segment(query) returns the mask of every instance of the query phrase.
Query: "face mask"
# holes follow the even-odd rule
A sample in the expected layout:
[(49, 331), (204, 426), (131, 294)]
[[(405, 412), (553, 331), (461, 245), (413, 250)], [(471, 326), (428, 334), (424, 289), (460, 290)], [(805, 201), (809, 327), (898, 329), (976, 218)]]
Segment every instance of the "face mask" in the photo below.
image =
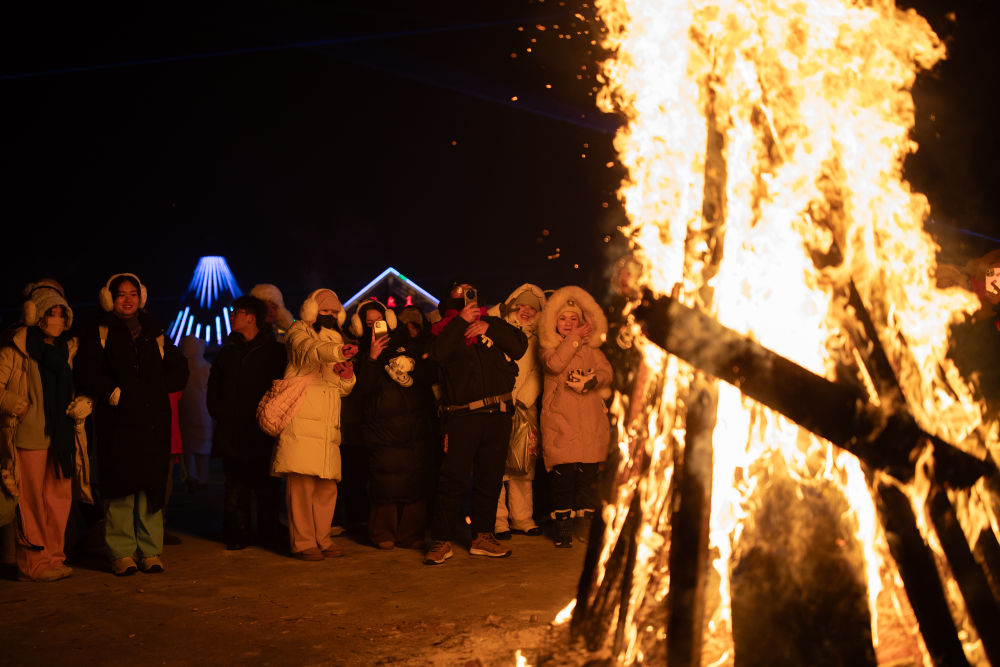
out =
[(337, 318), (335, 315), (321, 314), (316, 317), (316, 324), (323, 328), (332, 329), (337, 329)]

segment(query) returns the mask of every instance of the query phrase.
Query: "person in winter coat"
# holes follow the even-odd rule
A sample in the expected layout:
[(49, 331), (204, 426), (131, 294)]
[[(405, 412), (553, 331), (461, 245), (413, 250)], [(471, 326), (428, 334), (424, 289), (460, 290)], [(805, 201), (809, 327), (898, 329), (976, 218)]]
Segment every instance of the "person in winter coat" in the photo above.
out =
[(206, 344), (203, 339), (191, 335), (181, 338), (179, 348), (188, 363), (189, 377), (178, 403), (180, 429), (189, 490), (196, 490), (198, 486), (208, 481), (213, 426), (213, 422), (207, 407), (207, 387), (211, 366), (204, 356)]
[(112, 276), (98, 294), (103, 311), (96, 323), (83, 332), (75, 373), (79, 391), (94, 400), (93, 419), (100, 491), (105, 503), (105, 541), (110, 551), (112, 572), (118, 576), (134, 574), (139, 568), (148, 573), (162, 572), (163, 518), (167, 475), (171, 457), (171, 413), (169, 393), (183, 390), (189, 375), (187, 361), (164, 334), (164, 329), (143, 310), (148, 293), (135, 274), (120, 273)]
[[(285, 307), (281, 291), (274, 284), (257, 284), (252, 288), (250, 295), (261, 300), (266, 304), (267, 312), (265, 322), (272, 330), (275, 340), (284, 343), (284, 336), (293, 323), (293, 317), (289, 310)], [(259, 328), (263, 328), (263, 324), (259, 324)]]
[(502, 319), (486, 315), (486, 309), (479, 305), (478, 292), (470, 282), (454, 280), (445, 301), (438, 307), (444, 311), (443, 318), (432, 327), (429, 358), (440, 366), (444, 384), (445, 454), (442, 462), (431, 529), (432, 544), (425, 554), (424, 564), (442, 564), (453, 555), (450, 543), (471, 478), (473, 483), (471, 526), (474, 538), (470, 546), (470, 554), (492, 557), (508, 557), (512, 551), (501, 546), (494, 536), (497, 501), (501, 487), (512, 424), (514, 386), (518, 359), (526, 352), (527, 340), (523, 333)]
[(356, 382), (351, 363), (344, 363), (358, 352), (356, 346), (344, 343), (339, 328), (347, 318), (335, 291), (320, 288), (309, 295), (301, 307), (299, 320), (292, 325), (286, 336), (288, 363), (283, 377), (311, 377), (305, 396), (297, 412), (279, 436), (272, 465), (272, 473), (286, 478), (286, 496), (292, 556), (302, 560), (317, 561), (327, 557), (343, 556), (343, 552), (333, 544), (330, 533), (337, 495), (337, 483), (342, 478), (339, 446), (341, 441), (340, 422), (341, 397), (350, 393)]
[(541, 434), (544, 465), (550, 474), (556, 547), (572, 547), (573, 526), (569, 520), (576, 515), (580, 529), (589, 524), (597, 507), (597, 490), (600, 467), (607, 457), (609, 449), (609, 421), (601, 392), (611, 385), (613, 370), (600, 348), (607, 331), (607, 320), (594, 299), (580, 287), (568, 286), (558, 290), (549, 297), (539, 325), (540, 358), (544, 373), (544, 384), (541, 414)]
[[(369, 453), (371, 507), (368, 524), (369, 536), (373, 544), (382, 549), (397, 547), (423, 548), (427, 519), (427, 504), (430, 485), (432, 437), (433, 397), (430, 387), (434, 378), (432, 365), (424, 356), (425, 339), (419, 335), (422, 321), (417, 336), (412, 336), (408, 327), (395, 328), (380, 335), (370, 327), (355, 365), (358, 381), (355, 390), (363, 402), (362, 434)], [(395, 325), (392, 311), (377, 304), (360, 314), (373, 323), (386, 316)]]
[(251, 296), (242, 296), (233, 301), (231, 319), (232, 332), (211, 367), (207, 387), (207, 407), (216, 423), (213, 439), (213, 455), (222, 458), (225, 480), (224, 518), (223, 529), (226, 548), (230, 550), (244, 549), (253, 539), (250, 524), (252, 493), (257, 498), (257, 538), (261, 544), (274, 547), (280, 544), (283, 531), (279, 521), (281, 480), (270, 475), (270, 464), (275, 440), (260, 429), (256, 416), (258, 404), (273, 382), (283, 375), (287, 360), (285, 347), (274, 340), (271, 327), (266, 324), (267, 309), (263, 301)]
[(67, 335), (73, 315), (58, 284), (50, 279), (27, 286), (23, 317), (24, 325), (15, 329), (11, 338), (0, 350), (0, 416), (2, 427), (0, 447), (4, 458), (13, 457), (20, 519), (15, 549), (19, 578), (28, 581), (54, 581), (70, 576), (72, 569), (65, 565), (64, 538), (72, 501), (72, 480), (75, 467), (76, 427), (91, 411), (91, 402), (85, 397), (75, 397), (71, 366), (77, 350), (77, 339)]
[[(524, 284), (513, 291), (498, 309), (509, 323), (521, 330), (527, 338), (528, 346), (526, 353), (517, 360), (518, 372), (512, 393), (516, 409), (523, 410), (537, 432), (538, 421), (537, 402), (541, 394), (541, 370), (538, 360), (538, 338), (536, 334), (537, 323), (546, 301), (543, 289), (531, 284)], [(506, 470), (498, 501), (495, 531), (497, 539), (509, 539), (513, 533), (535, 536), (542, 532), (533, 520), (533, 484), (538, 443), (536, 438), (529, 448), (526, 472)]]

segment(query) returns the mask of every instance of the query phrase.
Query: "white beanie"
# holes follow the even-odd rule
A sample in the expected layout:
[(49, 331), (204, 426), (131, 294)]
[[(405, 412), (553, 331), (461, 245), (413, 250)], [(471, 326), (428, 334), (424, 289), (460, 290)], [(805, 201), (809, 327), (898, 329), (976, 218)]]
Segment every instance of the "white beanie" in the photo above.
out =
[(26, 325), (31, 326), (35, 324), (53, 307), (60, 306), (64, 308), (66, 316), (66, 329), (70, 328), (72, 324), (73, 314), (72, 310), (65, 299), (61, 285), (53, 279), (43, 279), (37, 282), (29, 284), (25, 289), (26, 300), (23, 305), (23, 320)]

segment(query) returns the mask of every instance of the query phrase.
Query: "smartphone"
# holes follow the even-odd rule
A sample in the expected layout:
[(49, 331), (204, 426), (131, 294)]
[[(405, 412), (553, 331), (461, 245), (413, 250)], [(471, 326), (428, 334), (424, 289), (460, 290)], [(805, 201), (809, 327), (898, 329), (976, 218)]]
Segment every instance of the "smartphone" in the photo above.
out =
[(385, 320), (376, 320), (373, 324), (373, 333), (376, 338), (380, 338), (384, 337), (388, 335), (388, 329), (387, 324)]
[(477, 291), (475, 288), (468, 288), (464, 293), (464, 299), (465, 305), (469, 305), (471, 303), (476, 303), (478, 298)]

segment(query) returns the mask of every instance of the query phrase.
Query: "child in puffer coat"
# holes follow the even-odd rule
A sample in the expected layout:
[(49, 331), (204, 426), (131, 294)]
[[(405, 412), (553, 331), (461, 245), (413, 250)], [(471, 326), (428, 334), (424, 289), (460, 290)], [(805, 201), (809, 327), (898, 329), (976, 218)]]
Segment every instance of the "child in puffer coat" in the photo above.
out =
[(600, 469), (608, 455), (610, 426), (602, 394), (612, 382), (612, 367), (599, 348), (607, 332), (607, 319), (594, 299), (581, 287), (567, 286), (556, 291), (547, 301), (539, 326), (540, 358), (544, 374), (544, 382), (541, 415), (541, 439), (544, 465), (551, 476), (552, 517), (555, 521), (555, 547), (572, 547), (573, 526), (570, 519), (577, 516), (578, 534), (582, 540), (598, 503), (598, 480)]

